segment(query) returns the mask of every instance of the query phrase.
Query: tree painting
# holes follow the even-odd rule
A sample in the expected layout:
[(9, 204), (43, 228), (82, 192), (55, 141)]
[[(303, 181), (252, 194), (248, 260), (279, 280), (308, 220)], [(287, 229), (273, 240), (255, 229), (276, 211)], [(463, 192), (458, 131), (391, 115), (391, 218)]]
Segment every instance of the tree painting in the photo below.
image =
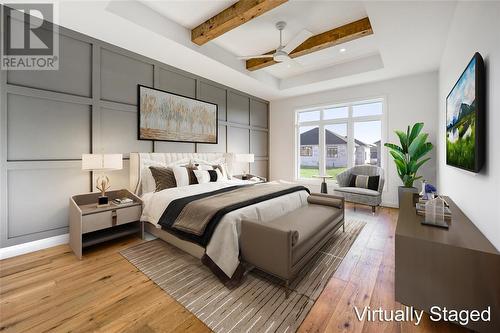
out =
[(217, 107), (216, 105), (169, 93), (141, 86), (140, 87), (140, 96), (139, 139), (145, 139), (171, 141), (178, 141), (208, 143), (217, 143)]

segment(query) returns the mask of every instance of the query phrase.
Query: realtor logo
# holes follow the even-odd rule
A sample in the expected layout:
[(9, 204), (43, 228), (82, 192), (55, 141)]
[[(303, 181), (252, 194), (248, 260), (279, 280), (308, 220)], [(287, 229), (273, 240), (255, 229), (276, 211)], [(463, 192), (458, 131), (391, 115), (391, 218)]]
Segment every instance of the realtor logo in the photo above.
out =
[(54, 22), (55, 17), (54, 4), (48, 3), (17, 3), (2, 5), (1, 23), (3, 32), (1, 46), (1, 69), (6, 70), (58, 70), (59, 66), (59, 41), (58, 26)]

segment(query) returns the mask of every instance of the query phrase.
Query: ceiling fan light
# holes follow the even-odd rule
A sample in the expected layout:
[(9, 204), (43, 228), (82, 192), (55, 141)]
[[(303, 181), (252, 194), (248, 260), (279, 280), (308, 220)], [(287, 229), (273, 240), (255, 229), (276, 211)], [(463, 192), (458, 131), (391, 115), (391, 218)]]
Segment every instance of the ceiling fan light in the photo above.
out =
[(277, 62), (283, 62), (288, 60), (291, 59), (287, 53), (283, 51), (279, 50), (273, 55), (273, 60)]

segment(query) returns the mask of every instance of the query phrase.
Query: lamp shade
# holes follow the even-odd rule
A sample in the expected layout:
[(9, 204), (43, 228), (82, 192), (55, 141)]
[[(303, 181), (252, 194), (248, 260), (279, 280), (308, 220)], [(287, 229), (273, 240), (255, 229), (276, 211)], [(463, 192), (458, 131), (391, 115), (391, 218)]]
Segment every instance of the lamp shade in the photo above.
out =
[(82, 154), (82, 170), (98, 171), (109, 170), (121, 170), (123, 166), (122, 159), (122, 154)]
[(236, 160), (237, 162), (248, 163), (254, 163), (254, 154), (236, 154)]

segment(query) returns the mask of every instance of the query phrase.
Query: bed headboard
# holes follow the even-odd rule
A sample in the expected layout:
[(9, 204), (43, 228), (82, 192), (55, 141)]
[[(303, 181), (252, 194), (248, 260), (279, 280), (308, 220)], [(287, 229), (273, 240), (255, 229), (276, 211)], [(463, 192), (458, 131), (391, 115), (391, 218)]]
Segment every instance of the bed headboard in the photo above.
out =
[(195, 162), (197, 161), (203, 161), (217, 163), (226, 163), (229, 174), (232, 174), (234, 159), (234, 153), (130, 153), (130, 190), (137, 195), (142, 195), (141, 182), (141, 176), (144, 165), (143, 161), (148, 160), (158, 161), (164, 164), (173, 164), (177, 163), (182, 164), (187, 164), (191, 161)]

